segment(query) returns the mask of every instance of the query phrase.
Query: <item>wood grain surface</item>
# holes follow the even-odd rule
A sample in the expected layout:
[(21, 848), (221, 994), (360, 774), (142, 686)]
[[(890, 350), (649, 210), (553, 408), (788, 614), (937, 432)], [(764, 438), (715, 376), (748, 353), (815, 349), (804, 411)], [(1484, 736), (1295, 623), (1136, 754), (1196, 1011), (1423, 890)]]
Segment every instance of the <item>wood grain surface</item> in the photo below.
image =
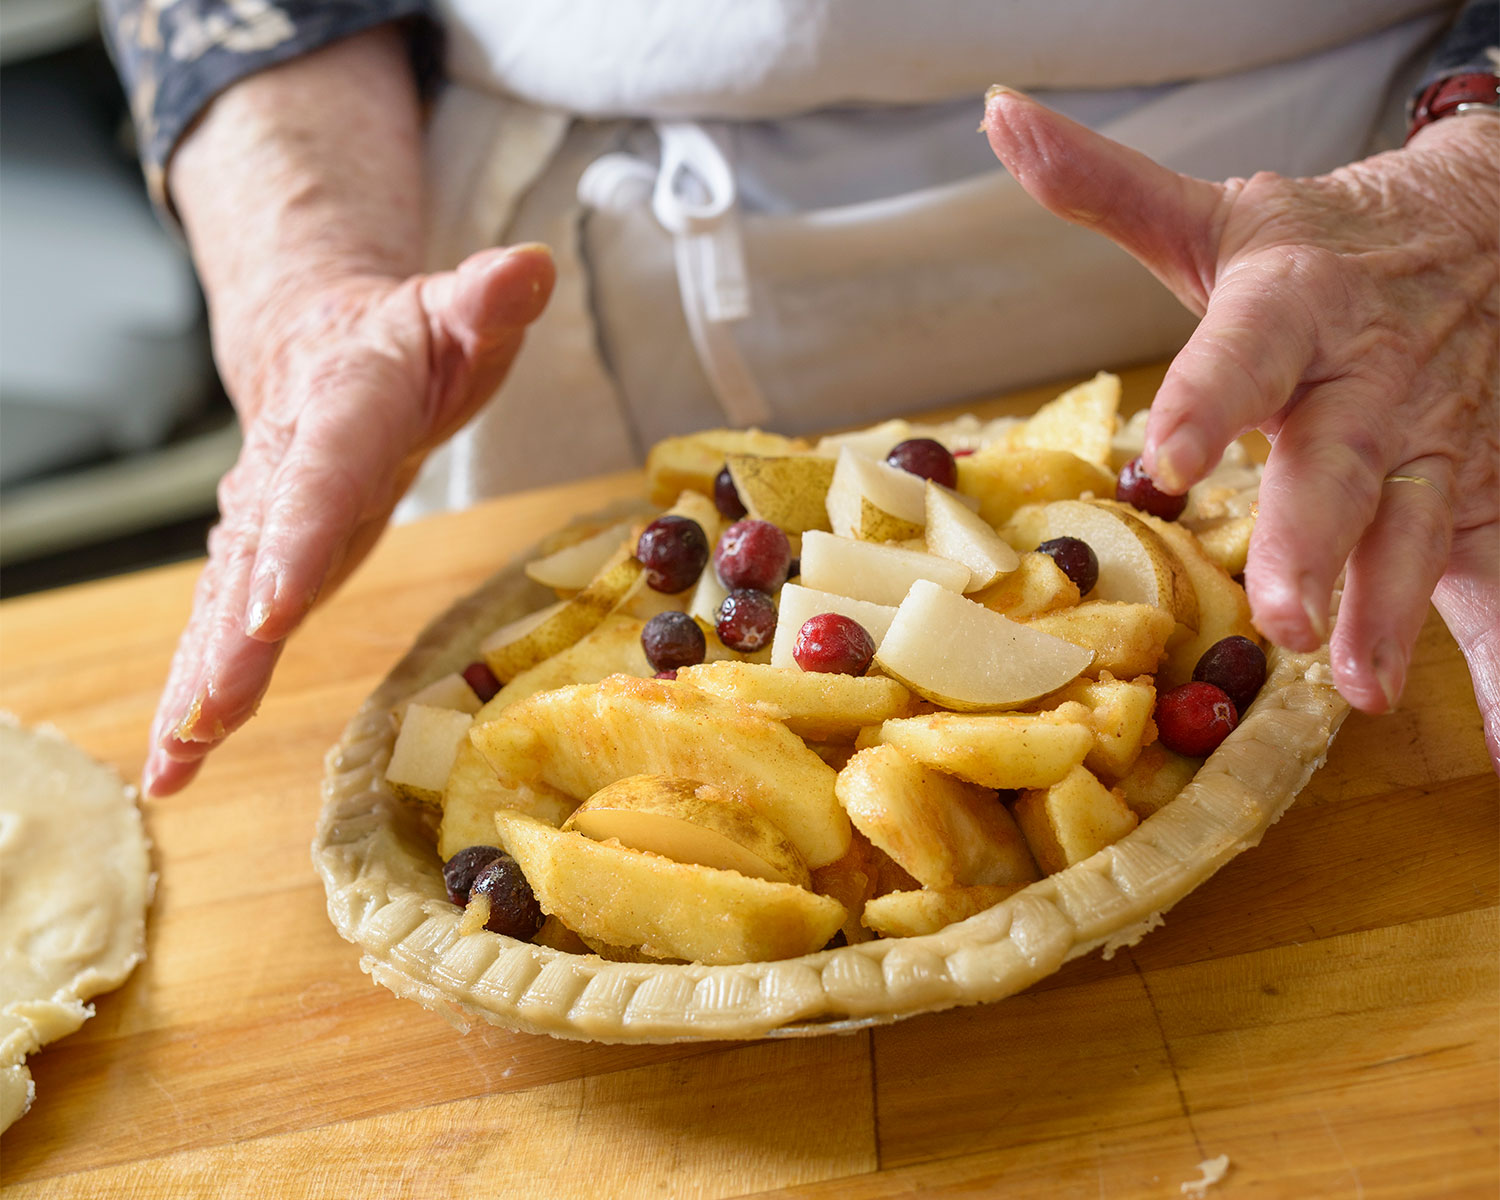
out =
[[(1227, 1154), (1230, 1170), (1209, 1197), (1494, 1197), (1500, 1185), (1500, 854), (1497, 788), (1464, 664), (1435, 615), (1424, 630), (1400, 711), (1385, 718), (1349, 717), (1324, 768), (1271, 834), (1170, 913), (1164, 926), (1112, 960), (1083, 959), (1019, 997), (845, 1036), (744, 1044), (605, 1047), (477, 1028), (467, 1035), (369, 982), (330, 925), (309, 857), (324, 749), (425, 622), (564, 519), (637, 492), (640, 477), (628, 474), (520, 495), (392, 531), (370, 561), (290, 644), (260, 715), (218, 753), (185, 795), (144, 804), (161, 882), (149, 923), (149, 958), (80, 1031), (32, 1058), (38, 1101), (0, 1143), (0, 1181), (7, 1197), (418, 1196), (1178, 1197), (1203, 1160)], [(147, 725), (197, 570), (188, 565), (0, 604), (0, 704), (29, 722), (49, 721), (130, 777), (143, 763)], [(1160, 370), (1127, 375), (1132, 400), (1148, 399)], [(986, 408), (1027, 407), (1056, 388)]]

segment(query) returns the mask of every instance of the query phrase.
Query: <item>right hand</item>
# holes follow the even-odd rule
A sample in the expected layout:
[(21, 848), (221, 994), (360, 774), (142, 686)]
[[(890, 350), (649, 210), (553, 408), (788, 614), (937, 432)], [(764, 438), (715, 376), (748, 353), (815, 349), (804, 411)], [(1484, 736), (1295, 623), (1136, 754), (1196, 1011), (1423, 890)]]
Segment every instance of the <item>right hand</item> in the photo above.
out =
[(426, 454), (462, 426), (499, 386), (522, 341), (525, 328), (544, 308), (555, 277), (550, 254), (544, 246), (481, 251), (452, 271), (403, 279), (365, 276), (332, 279), (262, 309), (240, 335), (216, 339), (216, 355), (245, 432), (241, 455), (218, 489), (220, 521), (209, 536), (209, 553), (156, 715), (142, 785), (147, 795), (167, 795), (185, 786), (212, 749), (252, 715), (266, 690), (284, 641), (316, 602), (340, 583), (372, 547)]

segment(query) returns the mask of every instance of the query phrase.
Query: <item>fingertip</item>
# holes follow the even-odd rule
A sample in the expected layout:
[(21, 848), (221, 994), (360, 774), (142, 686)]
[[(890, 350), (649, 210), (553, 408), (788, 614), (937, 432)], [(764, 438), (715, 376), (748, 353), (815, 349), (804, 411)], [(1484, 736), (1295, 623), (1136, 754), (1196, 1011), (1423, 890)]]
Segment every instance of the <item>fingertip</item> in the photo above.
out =
[(190, 762), (176, 762), (157, 750), (147, 761), (142, 773), (141, 788), (143, 795), (148, 798), (162, 798), (179, 792), (195, 777), (201, 766), (201, 759)]
[(451, 301), (453, 309), (467, 323), (477, 329), (522, 327), (534, 321), (545, 308), (555, 282), (556, 268), (551, 248), (542, 243), (533, 242), (483, 251), (465, 260), (457, 270), (458, 289)]

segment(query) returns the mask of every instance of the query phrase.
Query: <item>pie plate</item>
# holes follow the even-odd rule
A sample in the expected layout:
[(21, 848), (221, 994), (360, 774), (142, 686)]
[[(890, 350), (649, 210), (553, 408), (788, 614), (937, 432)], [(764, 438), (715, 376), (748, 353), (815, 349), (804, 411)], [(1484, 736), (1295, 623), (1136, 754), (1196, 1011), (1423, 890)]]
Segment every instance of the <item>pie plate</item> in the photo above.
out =
[(1348, 707), (1334, 688), (1325, 648), (1307, 655), (1272, 649), (1268, 681), (1238, 727), (1207, 761), (1184, 791), (1117, 843), (1010, 896), (986, 911), (926, 936), (873, 940), (785, 960), (720, 966), (616, 962), (525, 943), (491, 932), (460, 934), (461, 910), (447, 900), (432, 817), (395, 797), (383, 779), (394, 738), (390, 709), (418, 687), (471, 661), (485, 633), (554, 599), (513, 564), (433, 622), (356, 714), (327, 758), (322, 810), (312, 850), (335, 927), (361, 950), (360, 965), (375, 981), (467, 1028), (470, 1017), (520, 1031), (596, 1041), (635, 1043), (801, 1036), (839, 1032), (1016, 994), (1082, 954), (1130, 945), (1161, 921), (1161, 915), (1240, 852), (1256, 844), (1321, 764)]

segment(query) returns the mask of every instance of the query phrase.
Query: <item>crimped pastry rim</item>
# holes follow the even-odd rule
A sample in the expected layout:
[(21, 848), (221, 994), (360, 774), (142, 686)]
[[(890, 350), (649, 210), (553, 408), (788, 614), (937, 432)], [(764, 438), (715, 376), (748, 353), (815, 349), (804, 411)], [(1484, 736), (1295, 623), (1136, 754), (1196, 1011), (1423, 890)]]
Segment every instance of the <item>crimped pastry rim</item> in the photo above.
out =
[(322, 808), (312, 848), (313, 862), (325, 885), (329, 916), (341, 936), (361, 949), (360, 967), (393, 992), (442, 1013), (463, 1030), (471, 1017), (518, 1031), (605, 1042), (647, 1043), (796, 1036), (841, 1032), (1015, 994), (1090, 950), (1134, 944), (1172, 906), (1236, 855), (1258, 842), (1321, 764), (1348, 706), (1334, 689), (1325, 647), (1309, 655), (1272, 649), (1268, 682), (1242, 721), (1180, 795), (1111, 847), (1025, 888), (984, 912), (926, 936), (876, 940), (781, 961), (722, 966), (620, 963), (524, 943), (490, 932), (459, 935), (461, 910), (447, 900), (429, 819), (395, 797), (382, 778), (395, 735), (388, 713), (396, 702), (427, 682), (472, 660), (479, 640), (498, 624), (547, 603), (553, 595), (525, 578), (520, 565), (526, 555), (435, 619), (355, 715), (326, 757)]

